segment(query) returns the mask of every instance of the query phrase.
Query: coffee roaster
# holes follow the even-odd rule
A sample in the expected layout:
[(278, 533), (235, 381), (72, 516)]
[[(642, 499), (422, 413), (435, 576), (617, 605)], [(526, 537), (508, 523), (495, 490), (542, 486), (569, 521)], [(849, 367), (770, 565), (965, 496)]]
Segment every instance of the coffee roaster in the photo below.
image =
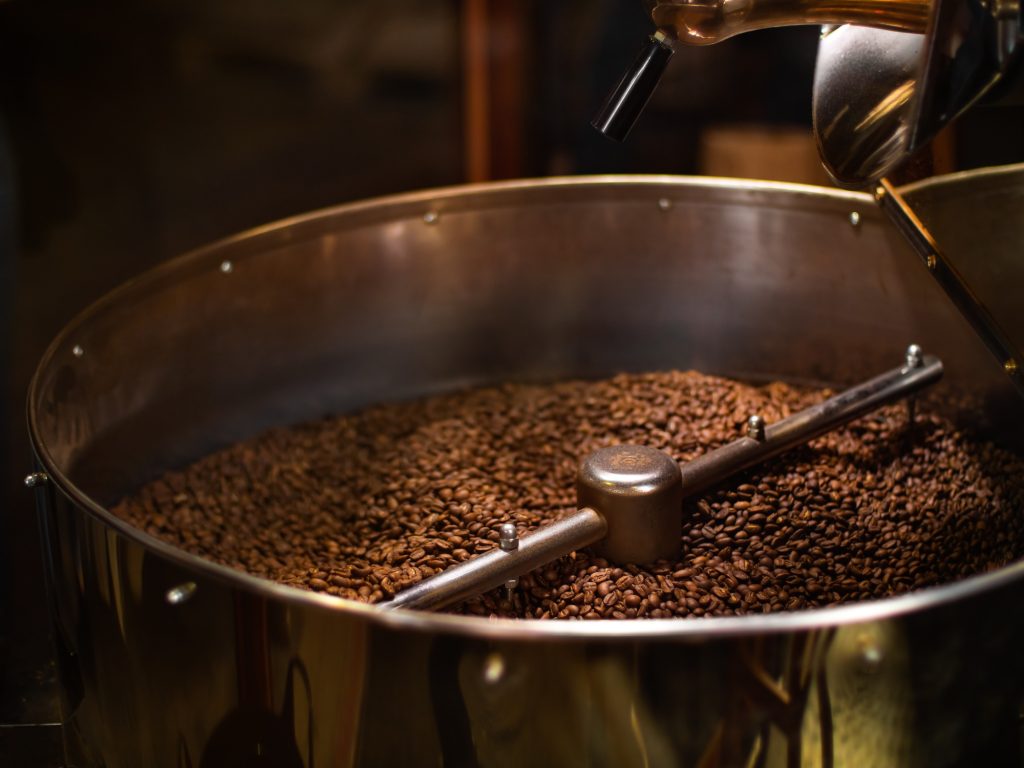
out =
[[(110, 514), (108, 506), (153, 475), (271, 426), (479, 383), (551, 380), (666, 368), (693, 368), (740, 377), (856, 385), (835, 404), (788, 424), (751, 421), (729, 454), (710, 458), (715, 480), (827, 422), (916, 391), (942, 373), (952, 418), (965, 419), (1019, 452), (1021, 412), (1012, 347), (1024, 320), (1010, 311), (1024, 167), (972, 173), (897, 189), (880, 178), (971, 98), (935, 118), (932, 109), (958, 77), (952, 41), (981, 40), (998, 67), (977, 97), (1011, 65), (1017, 9), (871, 4), (822, 15), (798, 8), (657, 3), (650, 10), (662, 31), (605, 116), (605, 127), (636, 111), (638, 92), (671, 36), (691, 40), (706, 17), (731, 30), (794, 21), (871, 23), (886, 29), (840, 27), (824, 36), (816, 85), (816, 128), (828, 167), (838, 177), (871, 184), (869, 193), (753, 182), (646, 177), (555, 179), (436, 190), (347, 205), (245, 233), (174, 260), (113, 292), (75, 319), (49, 347), (30, 388), (28, 418), (38, 466), (26, 481), (37, 496), (54, 618), (68, 763), (82, 766), (331, 765), (1020, 765), (1024, 566), (1018, 563), (947, 585), (884, 600), (814, 610), (694, 620), (568, 622), (497, 620), (351, 602), (258, 579), (174, 548)], [(628, 450), (625, 455), (592, 457), (579, 474), (582, 518), (573, 547), (608, 538), (618, 499), (608, 481), (623, 465), (651, 474), (659, 503), (677, 506), (675, 469)], [(899, 67), (911, 89), (874, 101), (848, 90), (829, 63), (848, 36), (914, 35)], [(491, 561), (529, 550), (514, 530), (505, 532)], [(880, 47), (858, 43), (836, 55), (840, 68)], [(863, 106), (845, 144), (830, 143)], [(520, 567), (496, 574), (485, 587), (513, 580)], [(962, 24), (987, 12), (977, 38)], [(871, 71), (892, 78), (889, 57)]]
[(959, 273), (942, 254), (940, 245), (885, 177), (927, 143), (941, 128), (970, 106), (994, 92), (994, 98), (1013, 98), (1020, 86), (1019, 44), (1022, 35), (1020, 9), (1009, 5), (985, 6), (960, 2), (869, 2), (840, 5), (795, 2), (693, 3), (683, 0), (649, 0), (648, 7), (658, 29), (607, 99), (592, 124), (611, 139), (624, 140), (647, 103), (678, 44), (709, 45), (739, 33), (771, 27), (817, 23), (823, 24), (813, 87), (813, 129), (821, 160), (832, 178), (843, 187), (868, 189), (893, 221), (1023, 395), (1020, 355), (997, 321), (975, 295)]

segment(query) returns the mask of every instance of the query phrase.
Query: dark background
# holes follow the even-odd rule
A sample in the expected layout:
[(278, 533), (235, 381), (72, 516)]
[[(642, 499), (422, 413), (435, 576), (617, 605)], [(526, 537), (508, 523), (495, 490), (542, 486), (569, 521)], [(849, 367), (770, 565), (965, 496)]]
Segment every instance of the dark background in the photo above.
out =
[[(31, 465), (23, 413), (27, 381), (46, 344), (73, 315), (116, 285), (167, 258), (222, 236), (303, 211), (392, 192), (494, 178), (604, 172), (727, 173), (802, 181), (825, 179), (810, 157), (810, 95), (817, 28), (761, 32), (709, 48), (682, 50), (634, 134), (624, 146), (610, 144), (588, 128), (591, 115), (651, 29), (640, 3), (632, 0), (382, 2), (309, 0), (102, 0), (90, 4), (60, 0), (0, 0), (0, 351), (4, 385), (0, 407), (0, 754), (26, 765), (60, 764), (57, 730), (33, 725), (58, 722), (37, 531), (31, 497), (21, 484)], [(1020, 109), (978, 110), (947, 135), (919, 167), (949, 170), (1023, 159), (1024, 123)]]

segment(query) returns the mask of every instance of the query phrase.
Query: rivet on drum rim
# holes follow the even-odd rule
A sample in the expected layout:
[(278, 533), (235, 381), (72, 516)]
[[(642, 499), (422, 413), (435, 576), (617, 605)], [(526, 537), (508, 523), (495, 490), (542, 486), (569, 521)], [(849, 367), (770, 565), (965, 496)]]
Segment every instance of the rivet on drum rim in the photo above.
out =
[(861, 216), (859, 212), (855, 211), (850, 212), (848, 219), (851, 226), (855, 227), (859, 227), (861, 220)]
[(74, 345), (72, 349), (72, 354), (77, 358), (81, 358), (84, 354), (84, 348), (80, 345)]
[(884, 652), (881, 646), (874, 637), (860, 637), (860, 668), (863, 673), (874, 673), (878, 671), (884, 659)]
[(233, 272), (233, 263), (229, 260), (223, 260), (220, 265), (220, 271), (225, 274), (229, 274)]
[(660, 210), (665, 211), (669, 210), (672, 204), (670, 200), (666, 198), (660, 198), (658, 201), (658, 206)]
[(504, 657), (499, 652), (493, 652), (487, 656), (484, 662), (484, 666), (483, 677), (485, 682), (489, 684), (497, 684), (503, 679), (506, 669)]
[(186, 582), (168, 590), (165, 597), (168, 604), (173, 605), (179, 605), (188, 601), (195, 593), (197, 586), (194, 582)]
[(429, 211), (423, 215), (423, 219), (424, 223), (429, 224), (436, 224), (439, 220), (439, 214), (435, 211)]
[(50, 477), (44, 472), (35, 472), (26, 476), (24, 480), (25, 486), (30, 489), (36, 488), (48, 482)]

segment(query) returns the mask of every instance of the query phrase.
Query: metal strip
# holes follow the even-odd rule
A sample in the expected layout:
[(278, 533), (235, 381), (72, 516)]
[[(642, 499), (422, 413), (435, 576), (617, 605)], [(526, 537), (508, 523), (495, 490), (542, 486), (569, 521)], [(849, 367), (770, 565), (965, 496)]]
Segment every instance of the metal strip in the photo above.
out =
[(974, 293), (956, 268), (942, 254), (935, 239), (900, 194), (887, 179), (882, 179), (873, 190), (874, 199), (924, 262), (927, 269), (935, 280), (989, 350), (996, 358), (1020, 395), (1024, 397), (1024, 374), (1021, 370), (1022, 357), (1005, 332)]
[(559, 557), (603, 538), (607, 530), (605, 519), (592, 509), (584, 508), (566, 517), (548, 524), (520, 538), (518, 548), (510, 550), (498, 548), (454, 566), (401, 592), (391, 601), (379, 606), (386, 609), (402, 608), (433, 609), (453, 604), (503, 585), (510, 579), (526, 573)]

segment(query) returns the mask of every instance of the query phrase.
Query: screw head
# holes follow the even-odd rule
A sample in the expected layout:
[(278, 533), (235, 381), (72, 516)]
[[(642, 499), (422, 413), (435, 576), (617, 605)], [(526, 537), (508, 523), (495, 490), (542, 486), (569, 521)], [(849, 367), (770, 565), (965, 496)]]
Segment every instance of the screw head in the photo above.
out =
[(501, 653), (494, 652), (485, 657), (484, 664), (483, 677), (485, 682), (489, 684), (497, 684), (503, 679), (506, 669), (505, 660)]
[(166, 602), (171, 605), (180, 605), (192, 598), (197, 588), (196, 583), (189, 581), (174, 587), (168, 590), (165, 596)]
[(429, 211), (423, 215), (423, 219), (424, 223), (429, 224), (436, 224), (439, 219), (439, 214), (435, 211)]
[(25, 476), (24, 483), (25, 487), (31, 489), (36, 488), (48, 482), (50, 477), (44, 472), (35, 472)]
[(762, 416), (756, 414), (749, 417), (746, 424), (747, 430), (747, 436), (759, 441), (765, 440), (765, 422)]
[(849, 214), (849, 222), (854, 228), (859, 227), (861, 220), (861, 215), (858, 211), (854, 211)]
[(867, 674), (873, 674), (879, 671), (885, 659), (885, 653), (883, 648), (876, 638), (865, 638), (863, 637), (859, 639), (859, 667), (861, 672)]
[(72, 351), (73, 357), (80, 358), (84, 356), (84, 350), (82, 346), (77, 344), (73, 346)]
[(233, 263), (229, 260), (225, 260), (221, 262), (219, 269), (223, 274), (229, 274), (233, 272)]
[(519, 539), (516, 527), (514, 523), (502, 523), (499, 529), (499, 546), (502, 551), (513, 551), (518, 549), (519, 545)]
[(915, 368), (920, 367), (923, 363), (923, 355), (924, 355), (922, 347), (916, 344), (912, 344), (908, 346), (905, 355), (905, 360), (907, 368)]

